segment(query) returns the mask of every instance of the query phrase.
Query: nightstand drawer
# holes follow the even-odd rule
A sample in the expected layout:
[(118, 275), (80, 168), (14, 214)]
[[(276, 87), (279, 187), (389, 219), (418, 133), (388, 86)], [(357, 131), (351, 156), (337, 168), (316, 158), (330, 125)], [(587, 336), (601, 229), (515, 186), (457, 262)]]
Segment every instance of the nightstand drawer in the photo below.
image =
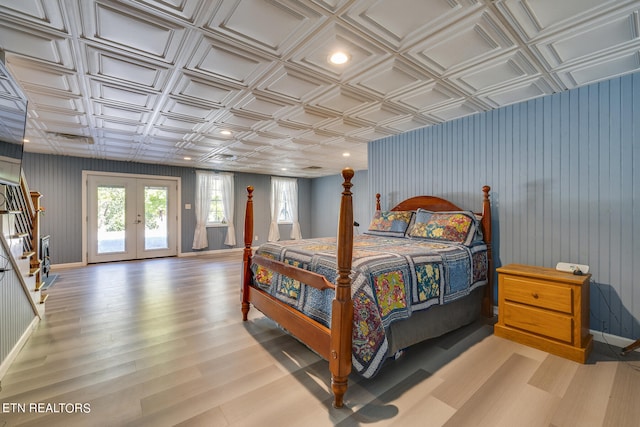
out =
[(503, 320), (504, 325), (527, 331), (539, 335), (569, 343), (573, 343), (573, 317), (555, 312), (547, 311), (523, 305), (506, 302), (504, 304)]
[(512, 301), (569, 314), (573, 314), (573, 291), (570, 287), (564, 286), (558, 286), (539, 280), (514, 276), (505, 276), (503, 279), (503, 298), (507, 301)]

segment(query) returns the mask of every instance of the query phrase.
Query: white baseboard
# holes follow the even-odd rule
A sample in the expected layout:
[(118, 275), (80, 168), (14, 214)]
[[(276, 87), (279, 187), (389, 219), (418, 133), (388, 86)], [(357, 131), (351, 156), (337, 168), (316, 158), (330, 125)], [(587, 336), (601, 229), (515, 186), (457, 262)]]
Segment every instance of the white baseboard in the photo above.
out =
[[(632, 344), (634, 340), (594, 330), (590, 330), (590, 332), (593, 336), (594, 341), (600, 342), (622, 348), (626, 347)], [(636, 349), (635, 351), (640, 351), (640, 349)]]
[[(205, 255), (225, 254), (237, 252), (242, 252), (245, 248), (231, 248), (229, 249), (222, 249), (202, 251), (192, 252), (182, 252), (177, 254), (177, 257), (187, 257)], [(51, 271), (61, 269), (82, 267), (88, 265), (82, 262), (73, 262), (75, 263), (53, 264), (51, 266)]]
[(51, 264), (51, 270), (63, 269), (68, 268), (74, 268), (86, 266), (86, 264), (82, 262), (77, 262), (73, 263), (55, 264)]
[(37, 316), (33, 318), (31, 323), (26, 329), (18, 341), (10, 352), (0, 365), (0, 382), (4, 376), (15, 359), (33, 332), (36, 328), (40, 320), (41, 319)]
[(190, 252), (182, 252), (178, 254), (178, 257), (187, 257), (204, 255), (227, 254), (237, 252), (242, 252), (245, 248), (231, 248), (229, 249), (222, 249), (202, 251)]

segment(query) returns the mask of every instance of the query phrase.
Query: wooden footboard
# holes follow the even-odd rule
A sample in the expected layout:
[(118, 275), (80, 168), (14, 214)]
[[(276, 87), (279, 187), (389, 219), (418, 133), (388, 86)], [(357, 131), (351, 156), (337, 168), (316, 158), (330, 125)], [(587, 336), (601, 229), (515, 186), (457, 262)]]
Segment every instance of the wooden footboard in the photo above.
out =
[[(353, 312), (350, 275), (352, 263), (353, 241), (353, 212), (351, 188), (354, 171), (347, 167), (342, 173), (344, 179), (338, 226), (337, 247), (337, 264), (338, 276), (336, 285), (331, 284), (322, 276), (315, 273), (294, 268), (286, 264), (261, 257), (253, 257), (251, 246), (253, 233), (253, 187), (247, 187), (248, 196), (245, 219), (241, 303), (243, 320), (247, 320), (248, 313), (251, 305), (279, 324), (323, 357), (329, 361), (332, 389), (334, 396), (333, 406), (338, 408), (343, 406), (343, 398), (348, 386), (348, 377), (351, 371)], [(251, 263), (258, 264), (311, 286), (321, 289), (335, 288), (335, 297), (332, 304), (331, 329), (297, 311), (258, 288), (251, 285)]]

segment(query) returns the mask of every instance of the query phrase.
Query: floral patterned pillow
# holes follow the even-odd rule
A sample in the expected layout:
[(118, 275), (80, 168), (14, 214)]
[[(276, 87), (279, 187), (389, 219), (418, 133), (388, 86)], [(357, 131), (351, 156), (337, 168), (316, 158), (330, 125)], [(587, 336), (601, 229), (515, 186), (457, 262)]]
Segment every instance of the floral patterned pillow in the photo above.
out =
[(457, 243), (470, 244), (476, 237), (476, 233), (478, 230), (476, 219), (474, 214), (466, 211), (450, 212), (433, 212), (419, 209), (416, 215), (415, 222), (409, 233), (410, 237), (424, 238), (432, 240), (447, 241)]
[(376, 211), (367, 231), (366, 234), (395, 237), (404, 237), (413, 216), (413, 211)]

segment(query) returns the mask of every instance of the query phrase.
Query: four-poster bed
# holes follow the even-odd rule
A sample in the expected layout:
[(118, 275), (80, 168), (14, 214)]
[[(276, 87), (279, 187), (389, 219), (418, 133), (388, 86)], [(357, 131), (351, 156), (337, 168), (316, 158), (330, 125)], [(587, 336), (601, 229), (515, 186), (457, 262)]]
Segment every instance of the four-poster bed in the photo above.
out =
[(464, 211), (449, 201), (433, 196), (418, 196), (403, 201), (388, 212), (381, 211), (379, 193), (376, 202), (376, 215), (368, 233), (354, 237), (351, 183), (355, 171), (347, 167), (342, 173), (344, 179), (336, 239), (309, 239), (261, 245), (254, 256), (251, 246), (253, 233), (253, 188), (249, 186), (245, 219), (241, 301), (243, 321), (247, 319), (251, 304), (329, 362), (335, 407), (342, 407), (352, 366), (366, 378), (375, 375), (386, 358), (413, 344), (448, 332), (475, 320), (481, 314), (491, 317), (493, 312), (492, 291), (493, 271), (491, 251), (491, 215), (488, 186), (483, 187), (482, 213)]

